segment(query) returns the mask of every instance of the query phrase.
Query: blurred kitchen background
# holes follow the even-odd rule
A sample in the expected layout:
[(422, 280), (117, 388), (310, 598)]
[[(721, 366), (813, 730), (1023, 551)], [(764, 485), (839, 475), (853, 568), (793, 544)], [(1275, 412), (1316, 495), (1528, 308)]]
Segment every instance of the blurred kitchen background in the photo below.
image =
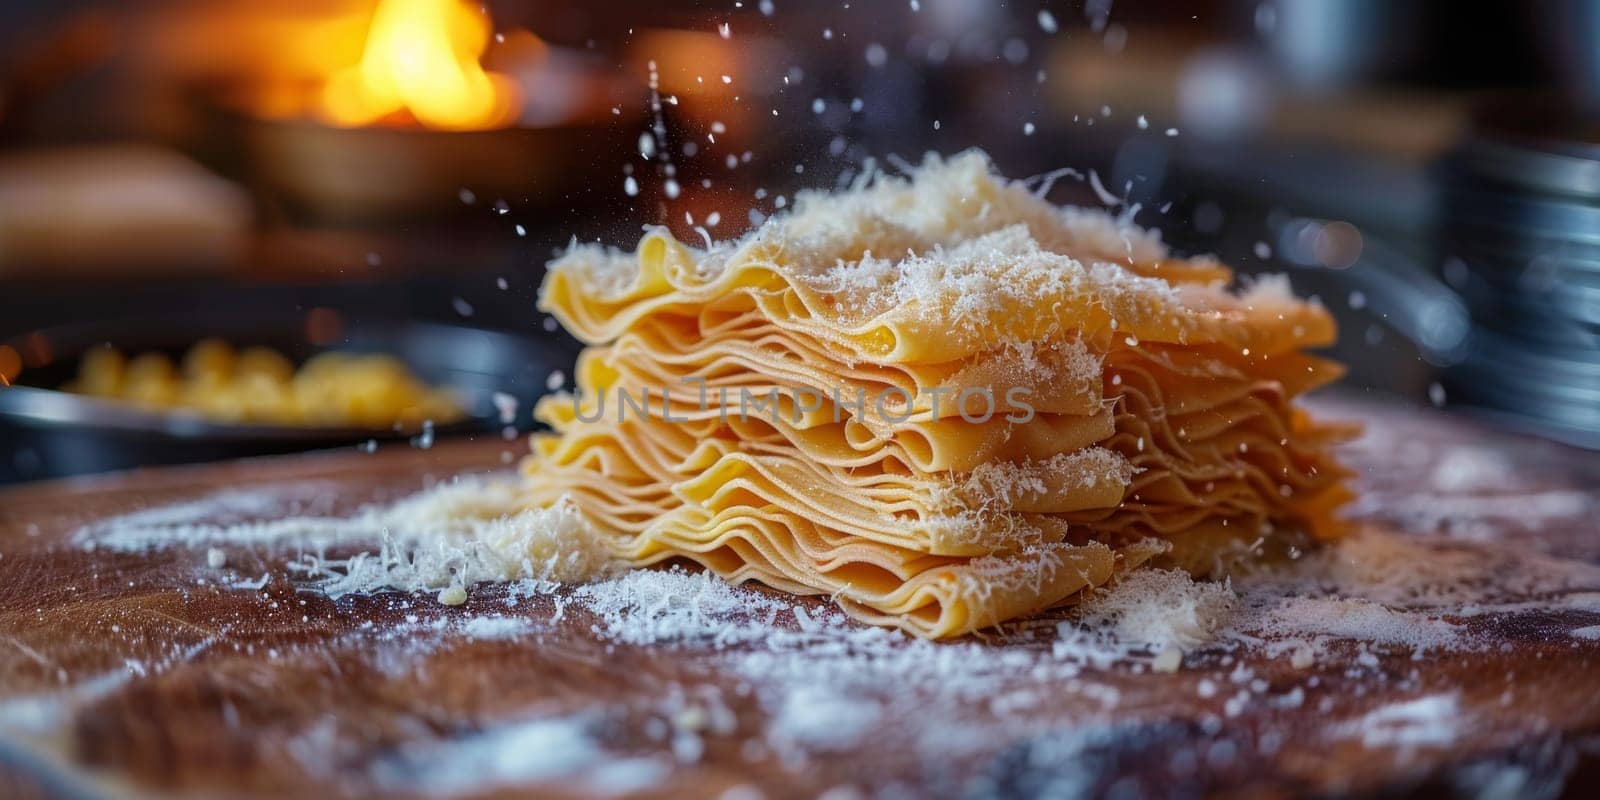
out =
[[(1203, 0), (1199, 2), (924, 0), (769, 0), (467, 3), (454, 0), (0, 0), (0, 382), (0, 456), (0, 482), (171, 460), (377, 442), (349, 431), (310, 439), (239, 426), (222, 430), (123, 417), (48, 391), (70, 376), (78, 354), (98, 343), (172, 350), (210, 335), (302, 356), (329, 347), (395, 352), (430, 382), (469, 386), (475, 425), (451, 433), (502, 437), (530, 426), (525, 410), (576, 348), (532, 307), (545, 262), (574, 237), (631, 245), (644, 223), (664, 223), (685, 239), (731, 238), (787, 204), (795, 189), (843, 185), (863, 170), (981, 145), (1010, 177), (1047, 176), (1053, 200), (1109, 207), (1157, 228), (1183, 253), (1214, 253), (1243, 272), (1288, 272), (1300, 294), (1316, 294), (1340, 317), (1350, 388), (1474, 412), (1578, 444), (1600, 445), (1600, 151), (1588, 113), (1600, 100), (1600, 1), (1455, 3), (1448, 0)], [(390, 431), (398, 446), (426, 446), (413, 431)]]

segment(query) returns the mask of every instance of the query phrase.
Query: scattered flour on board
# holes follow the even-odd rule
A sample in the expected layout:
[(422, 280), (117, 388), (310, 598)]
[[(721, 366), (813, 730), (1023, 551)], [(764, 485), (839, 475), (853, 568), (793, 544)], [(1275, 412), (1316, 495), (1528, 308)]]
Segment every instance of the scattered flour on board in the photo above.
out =
[(513, 616), (475, 616), (464, 621), (461, 626), (463, 632), (472, 639), (487, 640), (502, 640), (519, 638), (532, 630), (532, 626), (527, 619)]
[(871, 734), (882, 714), (882, 709), (875, 701), (839, 692), (826, 685), (815, 684), (797, 687), (786, 693), (776, 716), (770, 725), (772, 735), (779, 739), (778, 746), (791, 745), (817, 752), (848, 749), (857, 746), (863, 738)]
[[(1539, 454), (1486, 445), (1430, 442), (1401, 428), (1416, 421), (1391, 411), (1379, 410), (1364, 417), (1365, 436), (1346, 446), (1353, 460), (1363, 464), (1367, 474), (1360, 495), (1346, 512), (1395, 522), (1408, 531), (1424, 534), (1444, 534), (1459, 540), (1492, 542), (1502, 540), (1507, 528), (1535, 530), (1588, 518), (1600, 504), (1592, 491), (1562, 480), (1542, 480), (1537, 477)], [(1419, 486), (1413, 478), (1420, 474), (1428, 479)]]
[[(253, 492), (237, 491), (107, 519), (75, 532), (78, 545), (136, 552), (171, 546), (207, 552), (229, 546), (270, 547), (293, 554), (291, 565), (329, 595), (523, 581), (540, 594), (573, 583), (572, 595), (604, 620), (608, 636), (625, 643), (695, 642), (719, 647), (758, 643), (781, 649), (849, 651), (896, 641), (895, 648), (919, 647), (899, 634), (846, 622), (837, 610), (807, 611), (773, 594), (731, 587), (709, 575), (678, 570), (644, 570), (613, 576), (609, 545), (570, 504), (528, 510), (514, 481), (462, 479), (339, 517), (306, 495), (328, 494), (326, 487), (287, 486)], [(1462, 618), (1588, 595), (1600, 588), (1600, 569), (1526, 553), (1506, 553), (1492, 560), (1476, 549), (1452, 549), (1368, 530), (1281, 567), (1240, 576), (1230, 584), (1197, 581), (1178, 571), (1140, 569), (1089, 599), (1058, 631), (1053, 646), (1061, 660), (1086, 665), (1190, 650), (1213, 643), (1340, 638), (1423, 651), (1471, 645)], [(930, 653), (957, 653), (964, 644), (927, 645)], [(935, 667), (944, 659), (924, 653), (918, 663)]]
[[(906, 708), (955, 710), (960, 703), (985, 702), (995, 715), (959, 728), (899, 731), (905, 750), (933, 760), (982, 751), (1003, 724), (1007, 736), (1032, 729), (1028, 712), (1043, 689), (1079, 695), (1087, 706), (1114, 716), (1122, 693), (1096, 670), (1123, 664), (1135, 672), (1181, 668), (1185, 654), (1226, 654), (1255, 648), (1291, 655), (1296, 668), (1314, 677), (1316, 658), (1334, 642), (1354, 641), (1363, 653), (1388, 649), (1418, 653), (1475, 648), (1466, 620), (1484, 614), (1531, 607), (1600, 610), (1600, 570), (1527, 552), (1486, 554), (1475, 547), (1367, 531), (1278, 567), (1239, 575), (1226, 583), (1198, 581), (1181, 572), (1146, 568), (1131, 573), (1058, 621), (1028, 621), (977, 640), (936, 643), (853, 622), (835, 608), (756, 588), (732, 586), (708, 573), (674, 567), (616, 572), (605, 543), (567, 508), (528, 512), (509, 483), (460, 481), (341, 516), (283, 489), (231, 493), (104, 521), (77, 532), (78, 545), (131, 551), (246, 547), (279, 554), (329, 594), (509, 581), (508, 604), (528, 595), (555, 595), (558, 607), (579, 606), (595, 616), (595, 633), (622, 646), (687, 647), (710, 654), (715, 667), (750, 686), (767, 719), (761, 740), (786, 763), (851, 748), (867, 735), (884, 735), (880, 720), (903, 718)], [(665, 775), (671, 762), (607, 751), (592, 734), (593, 718), (555, 718), (513, 723), (472, 737), (399, 753), (389, 767), (396, 785), (446, 759), (463, 766), (428, 778), (447, 783), (455, 773), (464, 788), (586, 776), (584, 787), (596, 793), (618, 792)], [(1461, 729), (1455, 697), (1431, 695), (1329, 726), (1330, 735), (1360, 739), (1365, 746), (1404, 748), (1449, 744)], [(546, 628), (512, 612), (419, 622), (404, 638), (435, 628), (479, 639), (512, 640)], [(1305, 692), (1268, 687), (1245, 671), (1232, 683), (1202, 679), (1200, 696), (1216, 696), (1232, 716), (1250, 702), (1296, 708)], [(508, 755), (556, 737), (564, 737), (537, 758), (518, 760)], [(1578, 639), (1600, 638), (1600, 625), (1570, 631)], [(675, 745), (675, 758), (692, 760), (697, 749)]]
[(1369, 600), (1341, 598), (1284, 597), (1261, 620), (1257, 631), (1288, 636), (1331, 636), (1378, 644), (1399, 645), (1422, 651), (1455, 646), (1462, 642), (1461, 627), (1436, 616), (1395, 610)]
[(1344, 738), (1359, 738), (1367, 748), (1394, 747), (1405, 749), (1420, 747), (1442, 747), (1450, 745), (1460, 736), (1465, 724), (1459, 705), (1458, 697), (1452, 693), (1428, 696), (1380, 707), (1354, 720), (1333, 726), (1331, 730), (1334, 736)]
[(225, 492), (190, 502), (113, 517), (78, 530), (72, 538), (81, 547), (136, 552), (173, 547), (211, 551), (223, 546), (279, 547), (295, 551), (299, 559), (291, 564), (332, 596), (389, 589), (406, 591), (530, 578), (555, 584), (581, 583), (613, 569), (608, 542), (584, 520), (573, 504), (564, 501), (547, 508), (530, 508), (522, 500), (515, 480), (458, 479), (388, 504), (372, 504), (349, 516), (337, 516), (316, 505), (304, 506), (314, 513), (296, 513), (302, 506), (287, 503), (283, 491)]
[(607, 751), (593, 732), (600, 719), (578, 716), (535, 719), (501, 725), (467, 738), (444, 742), (427, 741), (401, 747), (394, 757), (377, 768), (378, 781), (398, 790), (422, 790), (437, 793), (482, 793), (484, 789), (558, 780), (569, 787), (599, 795), (614, 795), (640, 791), (656, 785), (670, 773), (672, 763), (657, 757), (629, 757)]
[(1145, 644), (1158, 652), (1170, 648), (1184, 650), (1207, 644), (1230, 618), (1239, 598), (1227, 583), (1197, 582), (1185, 572), (1150, 568), (1138, 570), (1121, 578), (1111, 591), (1098, 594), (1082, 606), (1082, 621), (1089, 626), (1109, 629), (1122, 641)]

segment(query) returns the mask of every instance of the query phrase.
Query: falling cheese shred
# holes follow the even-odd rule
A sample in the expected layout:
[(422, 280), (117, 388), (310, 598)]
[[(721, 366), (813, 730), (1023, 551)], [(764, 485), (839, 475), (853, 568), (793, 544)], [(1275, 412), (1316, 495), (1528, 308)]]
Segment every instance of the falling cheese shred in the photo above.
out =
[(1332, 513), (1348, 496), (1345, 471), (1328, 452), (1349, 430), (1312, 421), (1292, 400), (1340, 376), (1340, 366), (1303, 352), (1334, 340), (1334, 322), (1321, 306), (1296, 300), (1281, 279), (1230, 292), (1230, 270), (1212, 261), (1172, 259), (1157, 236), (1098, 211), (1050, 205), (1023, 184), (998, 177), (983, 153), (970, 152), (945, 160), (931, 156), (907, 178), (874, 175), (842, 193), (801, 193), (791, 214), (774, 217), (739, 241), (698, 248), (651, 229), (632, 253), (579, 244), (550, 265), (539, 305), (585, 343), (572, 392), (548, 396), (535, 412), (553, 431), (536, 437), (524, 468), (533, 505), (569, 504), (608, 542), (615, 560), (637, 567), (684, 557), (733, 582), (755, 581), (795, 593), (829, 595), (852, 616), (931, 638), (956, 636), (1079, 599), (1149, 561), (1207, 577), (1260, 553), (1338, 534)]

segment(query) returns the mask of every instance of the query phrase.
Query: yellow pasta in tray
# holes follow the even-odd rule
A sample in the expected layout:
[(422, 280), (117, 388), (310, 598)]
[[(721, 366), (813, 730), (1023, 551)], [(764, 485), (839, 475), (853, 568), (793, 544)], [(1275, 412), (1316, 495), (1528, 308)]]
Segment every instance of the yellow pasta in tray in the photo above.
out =
[(176, 370), (168, 356), (154, 352), (141, 354), (130, 360), (111, 347), (96, 347), (83, 354), (77, 379), (62, 387), (68, 391), (130, 402), (148, 409), (194, 413), (219, 422), (245, 422), (305, 426), (355, 426), (371, 428), (453, 422), (466, 416), (459, 403), (448, 391), (427, 386), (399, 361), (388, 355), (328, 352), (313, 357), (298, 370), (286, 356), (266, 347), (250, 347), (236, 354), (232, 346), (216, 338), (193, 344)]
[(1253, 554), (1339, 533), (1333, 514), (1347, 498), (1346, 473), (1329, 451), (1349, 431), (1314, 421), (1292, 403), (1297, 396), (1339, 377), (1340, 367), (1302, 351), (1332, 342), (1335, 325), (1322, 307), (1294, 299), (1281, 280), (1260, 280), (1241, 292), (1227, 289), (1232, 274), (1219, 263), (1172, 259), (1158, 237), (1096, 211), (1050, 205), (1023, 185), (996, 176), (982, 153), (966, 153), (946, 161), (932, 157), (909, 178), (875, 177), (839, 194), (800, 194), (792, 214), (776, 216), (741, 240), (698, 249), (651, 230), (632, 253), (580, 245), (551, 265), (539, 304), (585, 343), (573, 393), (545, 397), (535, 412), (553, 431), (537, 436), (525, 469), (529, 501), (540, 506), (568, 500), (609, 540), (618, 559), (637, 566), (686, 557), (732, 581), (753, 580), (788, 591), (828, 595), (857, 618), (934, 638), (960, 635), (1073, 600), (1152, 560), (1212, 575)]

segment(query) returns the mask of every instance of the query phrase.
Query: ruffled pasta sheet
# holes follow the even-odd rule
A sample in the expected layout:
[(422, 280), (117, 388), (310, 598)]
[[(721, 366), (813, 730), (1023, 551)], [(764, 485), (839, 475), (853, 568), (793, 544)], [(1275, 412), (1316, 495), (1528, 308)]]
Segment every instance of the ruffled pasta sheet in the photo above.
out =
[[(756, 413), (741, 415), (738, 409), (684, 407), (671, 409), (673, 432), (660, 435), (685, 438), (708, 449), (724, 443), (754, 451), (777, 449), (793, 452), (825, 467), (865, 474), (921, 476), (969, 472), (990, 463), (1038, 461), (1091, 446), (1114, 432), (1114, 415), (1109, 408), (1089, 417), (1037, 414), (1031, 422), (1015, 425), (998, 416), (984, 422), (971, 422), (958, 418), (935, 421), (911, 420), (897, 426), (890, 436), (883, 439), (848, 417), (836, 424), (828, 407), (795, 418), (782, 403), (774, 414)], [(569, 395), (555, 395), (536, 405), (536, 417), (566, 435), (557, 444), (547, 437), (535, 440), (540, 459), (593, 458), (583, 451), (593, 445), (592, 438), (622, 421), (628, 424), (642, 417), (630, 407), (580, 410), (579, 402)], [(661, 412), (658, 395), (648, 414), (659, 419)], [(643, 386), (631, 391), (624, 385), (617, 390), (643, 393)]]
[[(913, 501), (954, 482), (928, 480), (917, 492), (897, 474), (862, 475), (794, 456), (794, 449), (772, 431), (761, 441), (734, 439), (650, 418), (615, 425), (578, 423), (563, 436), (542, 438), (530, 485), (535, 504), (568, 494), (601, 529), (615, 532), (617, 555), (639, 566), (678, 554), (695, 559), (732, 580), (756, 579), (791, 591), (836, 594), (851, 613), (876, 622), (890, 621), (925, 636), (953, 635), (1059, 603), (1102, 580), (1114, 546), (1146, 547), (1144, 536), (1172, 539), (1175, 559), (1198, 569), (1241, 536), (1259, 537), (1258, 521), (1285, 515), (1288, 501), (1279, 491), (1262, 492), (1260, 481), (1283, 487), (1275, 477), (1294, 461), (1272, 458), (1280, 440), (1300, 437), (1269, 412), (1275, 387), (1171, 417), (1164, 426), (1152, 427), (1136, 406), (1161, 395), (1158, 386), (1140, 391), (1137, 368), (1119, 369), (1120, 430), (1107, 440), (1144, 468), (1128, 489), (1107, 481), (1099, 512), (1036, 514), (1016, 512), (1023, 499), (1001, 495), (1002, 513), (977, 505), (976, 512), (937, 517)], [(996, 574), (1011, 574), (1014, 584), (1004, 590), (986, 584)], [(1288, 470), (1288, 478), (1315, 479), (1308, 469)], [(1034, 491), (1035, 484), (1011, 480), (1005, 484)], [(972, 568), (961, 553), (987, 559)], [(1256, 447), (1239, 452), (1236, 442), (1256, 442)], [(1331, 467), (1322, 473), (1326, 482), (1339, 473)]]
[(602, 529), (635, 537), (648, 531), (660, 515), (687, 504), (715, 512), (731, 508), (776, 506), (831, 529), (892, 546), (931, 554), (971, 556), (1011, 550), (1039, 538), (1017, 513), (1049, 513), (1111, 507), (1123, 499), (1130, 472), (1124, 459), (1109, 451), (1091, 446), (1043, 460), (968, 473), (905, 473), (833, 467), (807, 457), (775, 436), (762, 443), (725, 438), (704, 427), (631, 419), (623, 423), (577, 423), (562, 436), (540, 439), (538, 457), (529, 463), (533, 497), (572, 494)]
[[(1115, 355), (1107, 374), (1108, 391), (1117, 390), (1115, 429), (1069, 445), (1059, 440), (1040, 448), (1044, 457), (992, 462), (958, 474), (862, 468), (847, 445), (816, 448), (816, 429), (801, 430), (757, 419), (720, 421), (713, 415), (685, 423), (632, 417), (623, 422), (579, 423), (569, 402), (547, 401), (539, 411), (561, 434), (539, 439), (539, 479), (557, 493), (573, 485), (584, 491), (596, 472), (609, 476), (610, 483), (593, 482), (591, 507), (610, 529), (637, 534), (652, 518), (684, 502), (710, 503), (776, 486), (781, 494), (761, 497), (832, 525), (897, 546), (937, 553), (974, 555), (1019, 542), (1016, 524), (997, 524), (963, 512), (988, 511), (1076, 514), (1074, 521), (1091, 529), (1120, 530), (1135, 526), (1152, 536), (1173, 537), (1209, 518), (1231, 519), (1236, 531), (1256, 535), (1265, 520), (1319, 524), (1327, 490), (1338, 491), (1343, 472), (1321, 455), (1328, 442), (1319, 429), (1295, 425), (1287, 402), (1291, 392), (1338, 374), (1330, 363), (1299, 356), (1274, 360), (1284, 380), (1226, 374), (1228, 365), (1212, 360), (1189, 365), (1186, 377), (1174, 359), (1196, 360), (1190, 352), (1158, 355), (1129, 351)], [(957, 419), (930, 425), (938, 432), (966, 425)], [(1015, 429), (1055, 429), (1037, 421)], [(1175, 387), (1183, 400), (1165, 405)], [(1036, 434), (1011, 437), (1015, 440), (1048, 438)], [(1096, 441), (1124, 457), (1090, 445)]]
[[(616, 555), (640, 567), (677, 554), (694, 559), (732, 580), (755, 579), (793, 592), (836, 594), (852, 614), (878, 622), (889, 620), (923, 635), (952, 635), (1064, 601), (1083, 588), (1101, 583), (1106, 554), (1124, 546), (1149, 547), (1144, 537), (1170, 537), (1175, 545), (1173, 559), (1199, 571), (1238, 545), (1238, 538), (1261, 536), (1251, 521), (1267, 517), (1263, 495), (1247, 491), (1232, 501), (1134, 502), (1107, 514), (970, 514), (920, 520), (886, 516), (904, 487), (858, 479), (854, 487), (800, 459), (768, 454), (723, 453), (705, 470), (685, 460), (689, 480), (599, 481), (600, 472), (642, 474), (651, 470), (638, 465), (641, 456), (662, 451), (648, 436), (631, 436), (607, 446), (588, 445), (584, 453), (611, 468), (591, 462), (566, 472), (537, 461), (532, 500), (541, 504), (567, 493), (600, 528), (617, 533)], [(974, 575), (991, 575), (1004, 566), (1019, 578), (1008, 590), (986, 589)], [(949, 553), (1010, 550), (973, 568)], [(1207, 471), (1220, 481), (1214, 495), (1239, 487), (1232, 472)], [(1047, 576), (1021, 580), (1042, 557)], [(921, 530), (928, 538), (927, 544), (905, 536), (907, 530)], [(643, 498), (625, 496), (619, 486), (643, 489)], [(1055, 571), (1061, 558), (1080, 573)], [(712, 448), (698, 447), (699, 458), (709, 457)], [(989, 598), (977, 603), (974, 592)]]
[[(913, 181), (883, 177), (842, 194), (800, 193), (792, 214), (775, 217), (741, 242), (700, 251), (681, 245), (660, 229), (648, 234), (632, 254), (579, 245), (552, 265), (540, 302), (588, 344), (612, 341), (639, 320), (657, 314), (713, 318), (755, 305), (776, 322), (818, 328), (819, 336), (876, 361), (940, 361), (993, 348), (998, 343), (1038, 340), (1051, 330), (1117, 330), (1150, 340), (1169, 336), (1249, 347), (1257, 331), (1278, 327), (1293, 331), (1296, 322), (1276, 314), (1304, 308), (1282, 292), (1264, 292), (1238, 298), (1221, 289), (1232, 273), (1214, 262), (1171, 260), (1156, 235), (1093, 210), (1054, 207), (1023, 184), (996, 177), (986, 157), (973, 151), (946, 161), (930, 158)], [(1333, 334), (1324, 314), (1300, 333), (1310, 345)]]
[[(545, 402), (536, 413), (558, 430), (567, 420), (669, 415), (676, 424), (718, 422), (743, 441), (759, 441), (774, 429), (807, 456), (833, 466), (858, 468), (878, 464), (888, 471), (963, 472), (997, 460), (1039, 459), (1087, 446), (1112, 433), (1111, 409), (1101, 398), (1098, 371), (1091, 388), (1077, 375), (1066, 381), (1034, 380), (1027, 402), (1033, 407), (1032, 420), (1019, 426), (1011, 422), (1028, 416), (1023, 408), (1007, 405), (1005, 381), (983, 374), (997, 371), (994, 365), (951, 367), (925, 386), (964, 387), (985, 381), (994, 405), (991, 413), (982, 397), (968, 397), (968, 417), (961, 417), (956, 392), (944, 397), (934, 418), (931, 408), (877, 406), (881, 383), (867, 387), (860, 376), (843, 369), (830, 373), (826, 362), (810, 364), (750, 352), (728, 355), (721, 343), (681, 360), (622, 343), (587, 349), (575, 372), (580, 397)], [(912, 396), (909, 390), (890, 399)]]
[(1138, 341), (1178, 344), (1217, 344), (1268, 355), (1328, 344), (1336, 333), (1330, 316), (1322, 308), (1291, 299), (1285, 292), (1261, 291), (1238, 296), (1208, 285), (1174, 285), (1113, 263), (1082, 264), (1069, 257), (1044, 251), (1017, 229), (1006, 229), (951, 251), (941, 275), (926, 275), (915, 289), (859, 285), (826, 273), (803, 273), (783, 260), (782, 246), (758, 238), (740, 246), (708, 281), (694, 269), (705, 258), (660, 229), (647, 235), (638, 248), (633, 279), (620, 286), (601, 283), (589, 273), (618, 269), (591, 265), (588, 260), (613, 257), (581, 250), (552, 265), (539, 304), (588, 345), (614, 341), (646, 319), (665, 316), (699, 320), (702, 328), (754, 311), (783, 329), (806, 334), (838, 351), (842, 360), (883, 364), (949, 362), (1017, 343), (1116, 334)]
[[(654, 413), (682, 421), (717, 418), (737, 426), (743, 438), (751, 436), (745, 417), (781, 418), (793, 441), (815, 458), (842, 466), (863, 466), (880, 456), (884, 439), (910, 451), (898, 458), (904, 466), (925, 471), (966, 471), (998, 459), (1043, 458), (1104, 437), (1111, 430), (1101, 385), (1100, 359), (1079, 342), (1043, 343), (1024, 355), (1011, 350), (985, 354), (972, 361), (930, 365), (854, 366), (830, 361), (799, 338), (765, 325), (745, 338), (723, 332), (697, 346), (695, 340), (629, 333), (613, 346), (588, 348), (576, 374), (582, 395), (582, 416)], [(1189, 393), (1214, 405), (1219, 392), (1246, 392), (1250, 366), (1226, 367), (1230, 352), (1215, 351), (1187, 369), (1198, 372), (1194, 389), (1173, 393), (1174, 412), (1185, 411)], [(1290, 398), (1314, 383), (1306, 378), (1337, 375), (1325, 361), (1317, 368), (1280, 358), (1262, 379), (1279, 379)], [(1005, 418), (1019, 409), (1006, 406), (1007, 392), (1016, 387), (1044, 423), (1018, 432)], [(936, 408), (939, 423), (964, 411), (975, 418), (991, 409), (980, 393), (963, 407), (954, 398), (970, 388), (992, 397), (994, 415), (987, 421), (930, 426)], [(888, 407), (871, 401), (852, 408), (848, 398), (890, 398)], [(1149, 345), (1133, 352), (1153, 352), (1170, 361), (1168, 352)], [(939, 387), (942, 403), (930, 403), (928, 387)], [(910, 405), (895, 406), (899, 398), (916, 398)], [(1093, 419), (1065, 419), (1055, 416), (1084, 415)]]
[(824, 531), (804, 519), (769, 511), (737, 514), (709, 522), (697, 519), (695, 510), (684, 508), (665, 520), (658, 534), (646, 540), (650, 555), (635, 562), (642, 564), (678, 556), (690, 558), (732, 582), (755, 581), (799, 594), (828, 594), (850, 615), (875, 624), (895, 626), (919, 636), (941, 638), (961, 635), (1075, 600), (1085, 591), (1106, 584), (1115, 574), (1142, 565), (1161, 550), (1145, 541), (1114, 549), (1098, 541), (1077, 545), (1055, 542), (1030, 545), (1013, 553), (965, 559), (952, 559), (905, 553), (876, 544), (850, 541), (831, 546)]
[[(880, 623), (889, 621), (921, 636), (955, 636), (1060, 603), (1109, 579), (1118, 563), (1142, 562), (1158, 552), (1147, 543), (1131, 542), (1115, 550), (1102, 542), (1064, 543), (1067, 527), (1049, 516), (986, 508), (945, 515), (930, 512), (919, 502), (954, 487), (943, 477), (915, 483), (900, 475), (859, 476), (827, 469), (791, 452), (744, 452), (737, 442), (693, 443), (683, 426), (647, 419), (607, 425), (581, 423), (565, 437), (545, 439), (540, 445), (580, 443), (577, 461), (557, 466), (556, 452), (546, 451), (529, 465), (528, 501), (541, 506), (567, 497), (600, 530), (613, 532), (613, 555), (639, 567), (676, 556), (691, 558), (732, 581), (755, 580), (794, 592), (833, 595), (849, 613)], [(1081, 473), (1067, 493), (1101, 504), (1115, 503), (1124, 493), (1121, 475), (1104, 475), (1104, 462), (1121, 463), (1107, 452), (1094, 449), (1074, 455), (1090, 465), (1080, 470), (1057, 469), (1054, 474)]]
[[(1156, 555), (1199, 573), (1216, 569), (1286, 526), (1332, 536), (1332, 510), (1347, 497), (1344, 471), (1325, 453), (1346, 431), (1313, 423), (1289, 403), (1296, 395), (1338, 376), (1337, 365), (1297, 353), (1334, 337), (1329, 315), (1269, 284), (1237, 296), (1220, 288), (1231, 276), (1220, 264), (1169, 261), (1157, 240), (1091, 212), (1054, 208), (988, 173), (986, 162), (964, 156), (911, 184), (891, 181), (833, 199), (801, 198), (798, 212), (733, 246), (698, 252), (656, 230), (631, 255), (582, 246), (552, 266), (539, 302), (589, 345), (576, 374), (584, 399), (546, 398), (536, 411), (557, 433), (538, 437), (527, 467), (536, 504), (571, 496), (598, 527), (612, 533), (618, 557), (640, 565), (675, 556), (690, 557), (732, 581), (757, 580), (789, 591), (833, 594), (856, 617), (934, 637), (958, 634), (1063, 602)], [(925, 386), (1030, 387), (1050, 405), (1025, 424), (1001, 418), (974, 424), (946, 412), (901, 422), (854, 414), (825, 401), (816, 409), (782, 405), (776, 417), (732, 415), (726, 402), (664, 396), (659, 389), (688, 377), (712, 389), (903, 389), (913, 410), (930, 411)], [(657, 402), (619, 421), (593, 418), (595, 391), (652, 388)], [(893, 264), (872, 253), (905, 253)]]
[[(1130, 541), (1116, 548), (1100, 542), (1065, 543), (1067, 527), (1048, 515), (983, 512), (920, 520), (885, 513), (873, 505), (872, 493), (895, 495), (894, 487), (844, 486), (793, 456), (729, 452), (690, 481), (651, 484), (671, 495), (668, 502), (623, 498), (613, 485), (595, 481), (595, 471), (552, 469), (542, 462), (535, 466), (528, 499), (538, 505), (569, 497), (593, 525), (614, 532), (613, 555), (631, 565), (644, 566), (677, 556), (693, 559), (732, 581), (754, 580), (796, 593), (832, 595), (851, 614), (878, 623), (890, 622), (919, 635), (937, 637), (959, 635), (1017, 616), (1059, 604), (1110, 579), (1115, 568), (1141, 563), (1160, 551), (1149, 543)], [(613, 464), (650, 450), (637, 436), (607, 454)], [(964, 549), (974, 552), (969, 557), (949, 554)], [(905, 535), (919, 530), (926, 542)], [(632, 518), (619, 518), (618, 512), (636, 511)], [(975, 547), (976, 537), (989, 540)]]
[[(591, 376), (596, 387), (611, 384), (603, 370), (623, 361), (630, 363), (634, 372), (656, 377), (655, 387), (683, 397), (701, 391), (780, 388), (785, 391), (808, 389), (825, 396), (883, 398), (892, 417), (914, 415), (936, 418), (983, 414), (983, 406), (973, 397), (964, 409), (957, 399), (960, 391), (985, 391), (999, 403), (1011, 389), (1021, 390), (1034, 410), (1062, 414), (1094, 414), (1102, 408), (1100, 357), (1077, 339), (1036, 342), (1022, 347), (1005, 347), (957, 360), (941, 362), (880, 364), (839, 358), (814, 338), (778, 327), (749, 312), (731, 324), (722, 324), (707, 332), (657, 319), (645, 322), (606, 347), (590, 347), (585, 357), (602, 361)], [(875, 406), (869, 403), (865, 412), (876, 417)]]
[(850, 542), (828, 549), (820, 529), (809, 521), (771, 510), (733, 514), (709, 521), (698, 519), (695, 510), (685, 507), (669, 515), (651, 537), (640, 540), (650, 554), (634, 562), (641, 565), (672, 557), (688, 557), (732, 582), (755, 581), (799, 594), (827, 594), (849, 614), (869, 622), (899, 627), (921, 637), (940, 638), (960, 635), (1068, 602), (1086, 590), (1106, 584), (1117, 571), (1140, 565), (1158, 551), (1143, 543), (1116, 551), (1098, 541), (1076, 546), (1060, 543), (1032, 545), (1016, 553), (957, 560), (902, 552), (881, 545)]
[[(1179, 380), (1168, 372), (1174, 359), (1165, 357), (1157, 370), (1148, 359), (1124, 354), (1107, 359), (1107, 385), (1118, 389), (1116, 435), (1098, 444), (1124, 455), (1136, 469), (1125, 500), (1115, 508), (1065, 514), (1072, 525), (1136, 537), (1158, 537), (1173, 544), (1166, 560), (1199, 575), (1221, 572), (1259, 544), (1302, 532), (1326, 540), (1342, 531), (1334, 511), (1352, 496), (1346, 484), (1352, 474), (1329, 454), (1333, 445), (1354, 435), (1354, 427), (1317, 424), (1289, 402), (1295, 394), (1337, 378), (1343, 369), (1331, 362), (1304, 355), (1273, 359), (1281, 379), (1255, 379), (1248, 392), (1221, 391), (1230, 382), (1209, 380), (1217, 361)], [(1201, 357), (1185, 353), (1183, 361)]]

